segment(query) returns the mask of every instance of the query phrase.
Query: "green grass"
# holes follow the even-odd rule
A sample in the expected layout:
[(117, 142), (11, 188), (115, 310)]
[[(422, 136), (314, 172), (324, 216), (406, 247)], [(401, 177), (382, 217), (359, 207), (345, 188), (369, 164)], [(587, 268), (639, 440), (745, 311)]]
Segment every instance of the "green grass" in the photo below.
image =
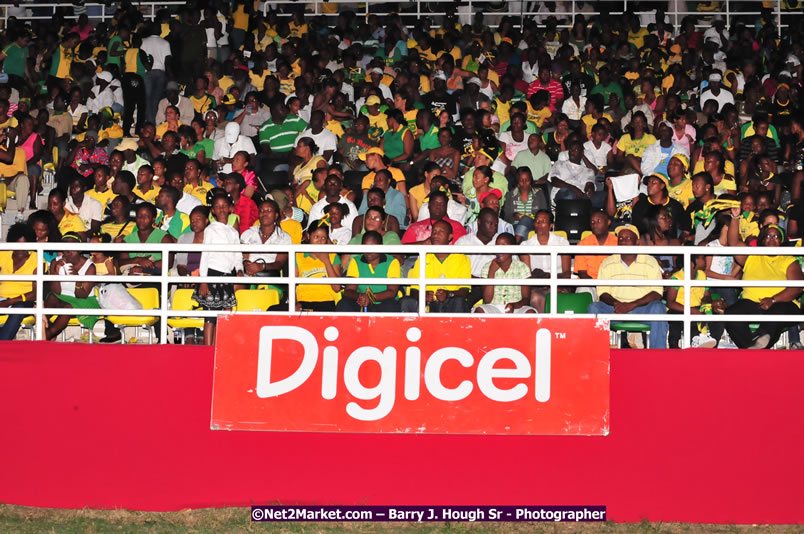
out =
[(250, 510), (246, 508), (207, 509), (164, 513), (117, 510), (68, 510), (35, 508), (0, 504), (0, 534), (92, 534), (99, 533), (177, 534), (263, 533), (351, 533), (358, 534), (379, 532), (473, 534), (491, 532), (509, 534), (519, 533), (570, 534), (582, 533), (605, 534), (783, 534), (804, 533), (804, 526), (752, 526), (649, 523), (627, 524), (601, 523), (560, 524), (548, 523), (313, 523), (251, 523)]

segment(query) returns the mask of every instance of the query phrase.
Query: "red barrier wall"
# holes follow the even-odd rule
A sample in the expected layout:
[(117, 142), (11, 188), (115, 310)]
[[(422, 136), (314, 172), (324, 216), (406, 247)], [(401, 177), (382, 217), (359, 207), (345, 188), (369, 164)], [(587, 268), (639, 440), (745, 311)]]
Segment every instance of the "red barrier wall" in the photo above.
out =
[(211, 349), (173, 346), (132, 347), (2, 341), (0, 345), (0, 408), (3, 430), (0, 436), (0, 502), (48, 507), (159, 510), (275, 503), (354, 504), (575, 504), (608, 505), (609, 519), (617, 521), (663, 521), (749, 523), (804, 523), (803, 466), (804, 357), (797, 351), (613, 351), (611, 373), (611, 434), (606, 437), (521, 437), (323, 434), (209, 431), (213, 354)]

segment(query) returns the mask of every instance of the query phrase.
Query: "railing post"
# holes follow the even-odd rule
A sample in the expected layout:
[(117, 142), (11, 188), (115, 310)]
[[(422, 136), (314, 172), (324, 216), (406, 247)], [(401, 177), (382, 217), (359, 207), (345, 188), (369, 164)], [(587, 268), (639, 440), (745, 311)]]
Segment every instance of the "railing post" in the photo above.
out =
[(683, 266), (685, 274), (683, 282), (684, 284), (684, 299), (683, 322), (683, 338), (682, 348), (687, 348), (691, 347), (691, 305), (691, 294), (692, 288), (690, 283), (691, 281), (691, 252), (685, 252), (683, 258)]
[(558, 298), (557, 283), (557, 272), (558, 254), (554, 251), (550, 251), (550, 262), (551, 266), (550, 275), (550, 291), (551, 301), (550, 310), (546, 310), (547, 313), (553, 314), (557, 314), (557, 302)]
[(782, 31), (781, 22), (781, 4), (782, 0), (777, 0), (777, 36), (781, 38)]
[(43, 277), (45, 268), (44, 255), (44, 246), (41, 242), (36, 244), (37, 261), (38, 263), (36, 273), (36, 304), (35, 302), (36, 311), (34, 317), (35, 321), (34, 326), (34, 338), (39, 341), (43, 340), (43, 314), (42, 310), (44, 306), (43, 299), (44, 289), (43, 287), (44, 281)]
[(289, 313), (294, 313), (296, 310), (296, 267), (295, 269), (296, 261), (296, 250), (292, 247), (288, 260), (288, 273), (289, 277), (288, 294), (288, 309)]
[(730, 27), (730, 5), (729, 0), (725, 0), (726, 10), (726, 25), (727, 31)]
[(421, 316), (425, 315), (426, 309), (426, 253), (420, 250), (417, 254), (419, 262), (418, 285), (419, 290), (418, 299), (418, 305), (419, 315)]
[(160, 307), (160, 335), (159, 340), (161, 344), (167, 343), (167, 322), (169, 310), (169, 299), (168, 272), (170, 264), (170, 254), (166, 247), (162, 247), (162, 261), (160, 283), (161, 292), (160, 297), (161, 304)]

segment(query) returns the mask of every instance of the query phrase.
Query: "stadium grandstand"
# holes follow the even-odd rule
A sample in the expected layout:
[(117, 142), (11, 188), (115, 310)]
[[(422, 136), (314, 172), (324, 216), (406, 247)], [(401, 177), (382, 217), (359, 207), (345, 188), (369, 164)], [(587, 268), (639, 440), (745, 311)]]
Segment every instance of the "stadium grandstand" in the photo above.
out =
[(269, 2), (222, 1), (93, 3), (76, 0), (72, 3), (21, 2), (0, 6), (0, 207), (3, 211), (0, 268), (0, 340), (39, 339), (113, 343), (139, 340), (214, 345), (217, 315), (235, 311), (330, 314), (522, 314), (538, 317), (569, 313), (609, 318), (612, 345), (637, 348), (735, 347), (800, 349), (804, 160), (804, 19), (800, 0), (681, 2)]

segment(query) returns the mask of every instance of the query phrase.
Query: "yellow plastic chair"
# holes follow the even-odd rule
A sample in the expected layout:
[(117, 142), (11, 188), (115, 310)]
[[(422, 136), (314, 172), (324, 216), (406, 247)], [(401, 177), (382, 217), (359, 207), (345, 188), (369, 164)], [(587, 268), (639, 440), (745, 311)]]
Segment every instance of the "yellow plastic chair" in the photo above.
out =
[[(153, 342), (154, 331), (153, 327), (158, 321), (158, 317), (152, 316), (110, 316), (106, 318), (117, 327), (135, 327), (135, 337), (139, 337), (139, 328), (147, 328), (149, 336), (149, 344)], [(159, 300), (159, 291), (155, 288), (127, 288), (128, 292), (138, 300), (142, 306), (144, 310), (158, 309), (160, 305)], [(125, 335), (121, 335), (121, 342), (125, 343)]]
[[(171, 310), (178, 311), (190, 311), (198, 308), (198, 304), (192, 298), (194, 291), (193, 289), (177, 289), (174, 294), (171, 304)], [(171, 328), (180, 330), (182, 344), (185, 343), (185, 329), (189, 328), (200, 329), (204, 327), (204, 319), (199, 317), (169, 317), (167, 323)]]
[[(565, 239), (568, 239), (568, 235), (567, 235), (566, 231), (556, 230), (552, 232), (556, 235)], [(533, 231), (530, 231), (527, 237), (527, 239), (529, 239), (536, 235), (535, 231), (531, 230)]]
[(581, 240), (585, 239), (591, 235), (592, 235), (592, 231), (588, 230), (586, 231), (584, 231), (581, 236)]
[(278, 291), (272, 289), (260, 290), (242, 289), (235, 292), (236, 302), (236, 311), (243, 312), (265, 311), (270, 307), (279, 303), (279, 295)]

